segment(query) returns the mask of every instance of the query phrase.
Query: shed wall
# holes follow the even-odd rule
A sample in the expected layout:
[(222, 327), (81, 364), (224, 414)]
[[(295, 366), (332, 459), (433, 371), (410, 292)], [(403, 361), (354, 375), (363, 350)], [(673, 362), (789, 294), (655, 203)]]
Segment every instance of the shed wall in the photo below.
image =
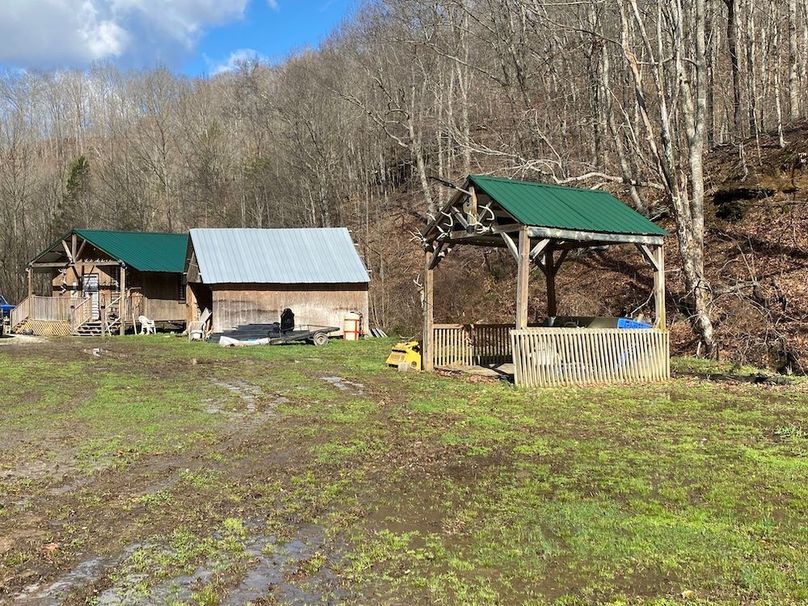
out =
[(367, 332), (368, 310), (368, 284), (353, 284), (260, 285), (256, 284), (223, 284), (211, 285), (213, 296), (213, 332), (222, 332), (243, 324), (258, 323), (269, 323), (279, 321), (281, 311), (288, 306), (294, 311), (297, 325), (315, 325), (338, 326), (342, 335), (342, 325), (346, 312), (357, 311), (363, 315), (363, 330)]

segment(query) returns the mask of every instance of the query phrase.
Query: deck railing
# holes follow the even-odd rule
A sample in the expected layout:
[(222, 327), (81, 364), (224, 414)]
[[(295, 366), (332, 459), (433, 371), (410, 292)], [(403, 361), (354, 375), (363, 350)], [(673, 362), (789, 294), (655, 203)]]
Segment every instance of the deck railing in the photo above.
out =
[(435, 367), (453, 367), (479, 365), (490, 365), (510, 362), (512, 356), (509, 332), (514, 326), (507, 324), (434, 324), (433, 329), (433, 363)]
[(30, 313), (31, 303), (30, 298), (25, 298), (11, 311), (10, 316), (11, 327), (15, 328), (30, 317)]
[(60, 322), (68, 321), (70, 316), (70, 304), (71, 302), (69, 298), (33, 295), (24, 301), (27, 302), (27, 318), (38, 320)]
[(71, 332), (75, 333), (83, 324), (93, 319), (93, 306), (92, 297), (87, 297), (73, 301), (74, 305), (71, 312), (70, 323)]
[(510, 331), (516, 385), (534, 387), (647, 382), (664, 380), (670, 378), (669, 349), (669, 337), (667, 331), (652, 329), (590, 329), (531, 328)]

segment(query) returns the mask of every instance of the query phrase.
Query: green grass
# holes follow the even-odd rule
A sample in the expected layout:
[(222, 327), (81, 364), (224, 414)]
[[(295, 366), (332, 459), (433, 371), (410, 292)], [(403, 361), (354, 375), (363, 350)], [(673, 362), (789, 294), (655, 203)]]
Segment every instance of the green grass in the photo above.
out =
[[(115, 562), (91, 581), (143, 599), (180, 576), (205, 568), (214, 576), (189, 588), (181, 602), (216, 604), (259, 564), (244, 552), (251, 540), (266, 540), (258, 552), (281, 567), (284, 581), (318, 602), (430, 604), (800, 604), (808, 602), (808, 382), (796, 378), (791, 385), (756, 385), (743, 379), (758, 370), (692, 359), (674, 360), (677, 378), (665, 384), (523, 391), (504, 383), (478, 383), (433, 374), (399, 373), (383, 365), (390, 341), (340, 342), (321, 348), (304, 346), (228, 349), (158, 335), (98, 341), (64, 340), (0, 351), (0, 538), (0, 600), (23, 590), (31, 573), (53, 581), (94, 553)], [(365, 387), (345, 392), (321, 379), (335, 375)], [(74, 603), (91, 600), (92, 582), (73, 587)], [(266, 599), (283, 603), (291, 594), (274, 585)], [(43, 544), (59, 545), (44, 560)], [(88, 352), (98, 345), (105, 350), (99, 359)]]

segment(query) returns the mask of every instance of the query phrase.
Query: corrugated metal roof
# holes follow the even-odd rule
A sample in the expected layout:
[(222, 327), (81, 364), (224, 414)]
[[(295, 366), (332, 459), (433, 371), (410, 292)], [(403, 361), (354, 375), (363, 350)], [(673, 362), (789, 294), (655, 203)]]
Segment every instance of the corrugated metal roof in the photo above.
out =
[(347, 228), (248, 229), (211, 228), (190, 230), (191, 241), (202, 280), (205, 284), (228, 283), (295, 284), (318, 283), (365, 283), (369, 281), (367, 272), (355, 248)]
[(492, 198), (518, 221), (525, 225), (605, 233), (641, 235), (667, 235), (666, 231), (607, 192), (596, 190), (580, 189), (493, 177), (470, 174), (469, 180)]
[(122, 261), (127, 265), (140, 271), (151, 272), (182, 273), (184, 269), (188, 238), (187, 234), (147, 232), (137, 232), (79, 229), (74, 229), (75, 233), (115, 259)]

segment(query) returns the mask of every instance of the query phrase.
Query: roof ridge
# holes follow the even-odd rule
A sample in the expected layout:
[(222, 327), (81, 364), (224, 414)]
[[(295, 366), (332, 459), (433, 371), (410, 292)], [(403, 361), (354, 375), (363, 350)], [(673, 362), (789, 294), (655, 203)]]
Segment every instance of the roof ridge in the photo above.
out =
[(529, 185), (566, 190), (583, 191), (591, 193), (613, 195), (604, 190), (581, 187), (570, 186), (558, 184), (553, 184), (519, 179), (515, 179), (490, 175), (469, 175), (470, 178), (476, 178), (487, 179), (515, 184)]
[(71, 231), (76, 233), (87, 232), (104, 233), (117, 234), (148, 235), (160, 235), (183, 236), (187, 236), (187, 232), (148, 231), (120, 230), (99, 229), (92, 228), (75, 228)]
[(265, 231), (296, 230), (300, 231), (325, 230), (346, 230), (350, 231), (347, 226), (333, 226), (331, 227), (268, 227), (264, 228), (260, 227), (202, 227), (190, 228), (189, 231), (212, 231), (216, 230), (221, 231)]

